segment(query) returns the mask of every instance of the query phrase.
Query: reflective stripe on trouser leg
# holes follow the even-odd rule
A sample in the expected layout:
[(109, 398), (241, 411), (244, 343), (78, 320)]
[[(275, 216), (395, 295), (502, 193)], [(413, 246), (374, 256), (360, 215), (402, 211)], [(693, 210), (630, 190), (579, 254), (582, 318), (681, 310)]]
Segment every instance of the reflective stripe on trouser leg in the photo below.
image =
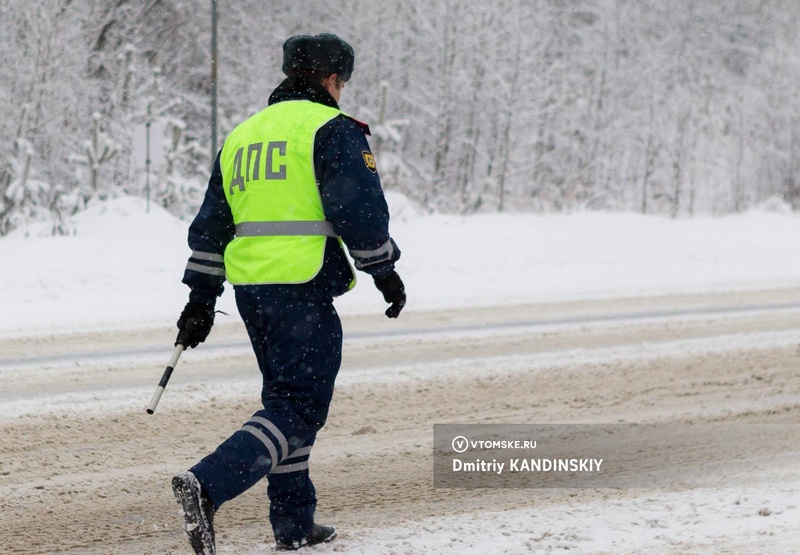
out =
[(309, 467), (309, 463), (308, 459), (310, 455), (311, 446), (299, 448), (292, 453), (278, 465), (274, 466), (269, 475), (282, 474), (286, 474), (303, 470), (307, 470)]
[(314, 436), (307, 441), (306, 445), (291, 452), (287, 458), (280, 464), (276, 466), (268, 476), (269, 485), (268, 490), (270, 501), (270, 520), (276, 539), (283, 542), (290, 542), (298, 540), (306, 535), (313, 524), (316, 505), (316, 492), (312, 481), (309, 475), (309, 459)]
[(270, 472), (288, 451), (286, 439), (278, 426), (257, 414), (252, 419), (225, 441), (211, 454), (206, 457), (191, 469), (209, 496), (216, 510), (225, 502), (239, 495), (251, 487)]

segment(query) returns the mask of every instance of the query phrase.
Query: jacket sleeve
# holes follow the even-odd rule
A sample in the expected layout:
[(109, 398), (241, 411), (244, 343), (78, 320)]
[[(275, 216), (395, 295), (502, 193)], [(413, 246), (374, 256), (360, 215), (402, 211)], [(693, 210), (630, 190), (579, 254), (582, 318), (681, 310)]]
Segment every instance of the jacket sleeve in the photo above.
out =
[(364, 132), (354, 120), (342, 115), (331, 121), (318, 132), (315, 143), (315, 167), (326, 218), (332, 223), (337, 234), (341, 236), (357, 268), (374, 276), (384, 275), (394, 268), (394, 264), (400, 257), (400, 250), (389, 234), (389, 213), (373, 157)]
[(220, 155), (218, 154), (209, 181), (203, 202), (189, 229), (188, 244), (192, 251), (185, 270), (182, 282), (191, 288), (189, 299), (213, 305), (224, 290), (225, 272), (223, 255), (226, 247), (234, 236), (233, 218), (223, 190), (223, 184), (220, 166)]

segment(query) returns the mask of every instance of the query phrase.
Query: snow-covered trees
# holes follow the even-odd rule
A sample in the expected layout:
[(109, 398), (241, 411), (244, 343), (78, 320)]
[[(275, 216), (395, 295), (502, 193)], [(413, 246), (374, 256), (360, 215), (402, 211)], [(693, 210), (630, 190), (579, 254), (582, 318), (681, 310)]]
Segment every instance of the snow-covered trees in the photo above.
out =
[[(203, 94), (197, 94), (189, 72), (177, 70), (199, 53), (192, 39), (203, 40), (176, 14), (190, 2), (171, 2), (167, 8), (160, 2), (107, 2), (100, 0), (43, 0), (35, 2), (0, 2), (0, 64), (4, 68), (0, 94), (4, 108), (0, 116), (0, 132), (5, 139), (0, 145), (0, 236), (27, 219), (52, 214), (54, 234), (67, 231), (62, 222), (97, 196), (111, 196), (123, 192), (137, 192), (132, 173), (133, 128), (145, 119), (144, 112), (152, 96), (149, 85), (153, 71), (172, 70), (167, 90), (157, 99), (161, 110), (176, 97), (182, 101), (171, 106), (170, 120), (184, 118), (193, 122), (193, 133), (184, 133), (184, 142), (191, 143), (204, 130), (207, 107)], [(191, 175), (200, 163), (207, 166), (207, 156), (173, 163)]]
[[(330, 31), (344, 36), (356, 48), (356, 71), (343, 97), (343, 108), (374, 126), (373, 146), (386, 187), (400, 190), (431, 210), (470, 212), (480, 210), (571, 210), (584, 207), (624, 209), (675, 215), (742, 210), (767, 197), (781, 195), (800, 209), (800, 121), (798, 28), (800, 4), (783, 0), (732, 0), (723, 2), (640, 0), (438, 0), (307, 2), (241, 0), (219, 4), (219, 138), (241, 120), (261, 108), (280, 79), (281, 43), (291, 34)], [(149, 180), (154, 200), (181, 215), (194, 211), (210, 166), (210, 3), (192, 0), (117, 2), (101, 0), (40, 0), (36, 2), (0, 2), (0, 100), (5, 108), (0, 114), (0, 234), (53, 209), (61, 221), (97, 194), (144, 194)], [(163, 148), (148, 175), (137, 161), (138, 130), (148, 123)]]
[[(433, 2), (413, 1), (378, 7), (357, 3), (372, 25), (354, 37), (361, 60), (353, 86), (362, 102), (380, 98), (375, 87), (381, 80), (388, 83), (388, 116), (408, 119), (398, 155), (413, 171), (414, 182), (399, 182), (397, 186), (430, 208), (456, 211), (609, 208), (678, 215), (741, 210), (769, 196), (782, 195), (791, 200), (797, 195), (796, 130), (800, 99), (793, 97), (799, 76), (796, 29), (800, 4), (766, 0), (738, 0), (723, 3), (686, 0), (665, 4), (658, 0), (500, 0), (483, 4), (459, 0), (441, 0)], [(381, 50), (380, 61), (373, 61), (372, 50)]]

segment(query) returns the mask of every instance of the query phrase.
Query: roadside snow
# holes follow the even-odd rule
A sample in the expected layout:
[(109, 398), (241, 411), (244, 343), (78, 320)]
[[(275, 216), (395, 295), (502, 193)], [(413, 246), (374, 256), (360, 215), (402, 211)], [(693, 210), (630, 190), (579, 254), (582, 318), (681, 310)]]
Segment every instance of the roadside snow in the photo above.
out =
[[(663, 217), (585, 212), (567, 215), (480, 215), (467, 217), (420, 214), (404, 197), (391, 193), (386, 196), (393, 214), (392, 233), (404, 253), (397, 267), (406, 283), (409, 299), (408, 310), (569, 299), (743, 289), (800, 285), (800, 216), (782, 211), (756, 210), (743, 215), (672, 220)], [(189, 293), (180, 282), (189, 252), (186, 242), (188, 223), (179, 220), (152, 204), (148, 213), (143, 199), (126, 197), (95, 206), (73, 218), (74, 237), (48, 237), (46, 228), (28, 227), (29, 238), (17, 234), (0, 239), (0, 254), (5, 270), (0, 276), (0, 337), (71, 331), (150, 326), (172, 326)], [(341, 314), (383, 311), (384, 302), (366, 274), (360, 274), (360, 286), (336, 302)], [(234, 295), (228, 289), (217, 307), (235, 315)]]
[[(765, 546), (774, 546), (772, 553), (797, 553), (786, 539), (794, 534), (800, 514), (800, 482), (786, 483), (782, 489), (754, 489), (694, 490), (683, 492), (669, 492), (638, 490), (639, 495), (631, 497), (611, 491), (597, 495), (602, 499), (585, 502), (578, 500), (567, 505), (548, 506), (546, 502), (538, 506), (537, 499), (548, 495), (531, 492), (531, 509), (497, 512), (489, 511), (455, 517), (428, 519), (415, 522), (413, 527), (399, 526), (359, 532), (357, 538), (342, 537), (334, 545), (315, 547), (314, 553), (346, 553), (350, 555), (390, 554), (394, 555), (491, 553), (509, 555), (537, 553), (573, 553), (598, 555), (691, 554), (717, 553), (716, 548), (724, 544), (724, 552), (739, 555), (762, 554)], [(758, 547), (731, 543), (731, 538), (759, 538)], [(266, 545), (246, 555), (268, 552)], [(232, 553), (222, 548), (220, 554)]]

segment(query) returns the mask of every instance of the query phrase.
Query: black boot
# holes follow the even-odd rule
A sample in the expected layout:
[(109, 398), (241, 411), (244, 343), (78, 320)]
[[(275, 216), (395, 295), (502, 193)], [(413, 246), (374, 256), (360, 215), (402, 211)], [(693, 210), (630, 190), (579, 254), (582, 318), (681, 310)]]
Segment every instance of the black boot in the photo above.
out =
[(329, 542), (336, 538), (337, 534), (333, 527), (325, 525), (314, 524), (310, 532), (305, 537), (298, 541), (288, 542), (276, 541), (276, 551), (294, 551), (306, 546), (312, 546), (317, 544)]
[(196, 555), (216, 555), (213, 521), (214, 514), (213, 505), (203, 491), (200, 483), (191, 472), (187, 471), (179, 474), (172, 479), (172, 487), (176, 499), (181, 506), (185, 520), (184, 531)]

